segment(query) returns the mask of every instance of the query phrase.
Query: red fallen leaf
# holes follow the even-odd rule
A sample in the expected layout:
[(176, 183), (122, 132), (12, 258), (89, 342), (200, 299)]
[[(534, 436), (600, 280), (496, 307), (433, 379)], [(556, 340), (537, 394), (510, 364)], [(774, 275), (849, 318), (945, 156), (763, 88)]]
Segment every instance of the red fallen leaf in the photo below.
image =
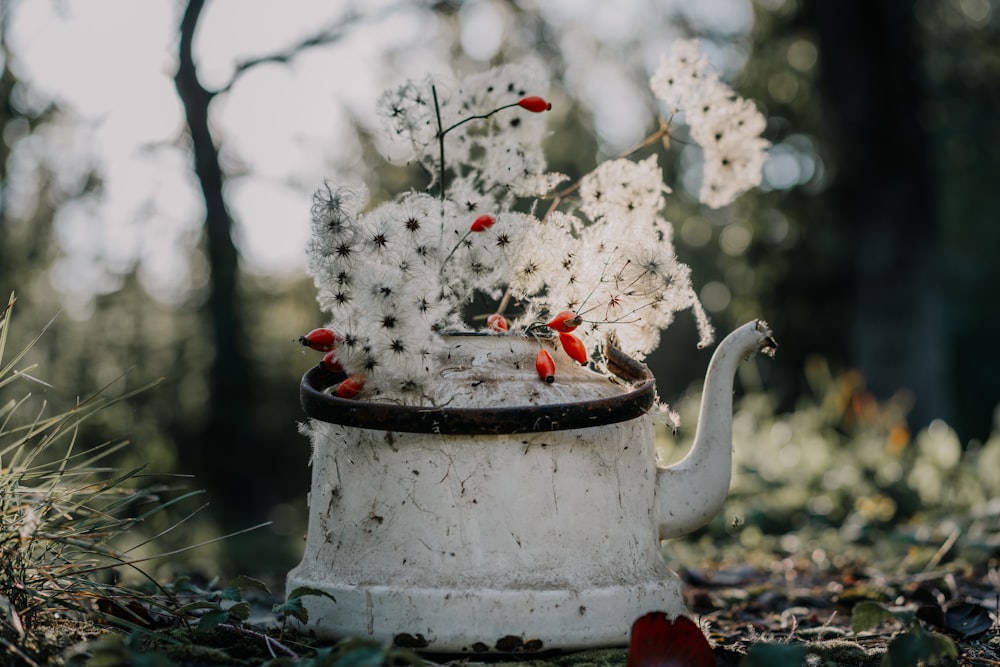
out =
[(690, 619), (684, 616), (679, 616), (671, 622), (664, 612), (651, 612), (637, 619), (632, 626), (627, 658), (627, 667), (714, 667), (716, 663), (712, 649), (699, 627)]

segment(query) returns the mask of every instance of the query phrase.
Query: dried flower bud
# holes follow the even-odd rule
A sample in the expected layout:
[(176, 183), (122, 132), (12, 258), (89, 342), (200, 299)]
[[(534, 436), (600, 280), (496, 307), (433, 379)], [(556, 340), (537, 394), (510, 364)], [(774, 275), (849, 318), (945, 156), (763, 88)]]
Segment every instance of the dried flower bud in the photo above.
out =
[(536, 371), (541, 379), (550, 384), (554, 382), (555, 364), (551, 355), (546, 349), (540, 349), (537, 354), (535, 363)]
[(341, 364), (335, 360), (336, 349), (331, 349), (330, 351), (326, 352), (321, 361), (322, 366), (331, 373), (342, 373), (344, 370)]
[(546, 326), (560, 333), (568, 333), (576, 329), (582, 323), (582, 319), (578, 315), (571, 311), (562, 311), (555, 316), (552, 320), (548, 322)]
[(508, 323), (505, 317), (497, 312), (488, 316), (487, 321), (487, 327), (491, 330), (499, 332), (504, 332), (508, 331)]
[(581, 340), (572, 334), (560, 332), (559, 337), (560, 342), (567, 355), (582, 365), (585, 365), (588, 361), (588, 355), (585, 346)]
[(494, 216), (487, 214), (483, 214), (476, 218), (470, 227), (470, 231), (475, 232), (481, 232), (491, 227), (495, 224), (496, 220)]
[(354, 375), (348, 377), (337, 385), (334, 393), (337, 398), (353, 399), (360, 393), (364, 386), (367, 378), (363, 372), (362, 374)]
[(540, 113), (551, 109), (552, 105), (540, 96), (529, 96), (521, 99), (517, 104), (521, 107), (533, 113)]
[(318, 351), (328, 351), (334, 348), (338, 340), (338, 336), (333, 330), (326, 328), (317, 328), (305, 335), (300, 337), (299, 341), (302, 345)]

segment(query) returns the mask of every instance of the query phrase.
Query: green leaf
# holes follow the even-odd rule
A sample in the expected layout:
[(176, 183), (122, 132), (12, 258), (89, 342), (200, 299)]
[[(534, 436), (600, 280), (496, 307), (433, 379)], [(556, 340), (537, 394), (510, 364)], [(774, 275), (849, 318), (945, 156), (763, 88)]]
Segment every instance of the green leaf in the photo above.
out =
[(244, 575), (240, 575), (231, 580), (228, 585), (232, 588), (236, 588), (241, 590), (252, 589), (257, 589), (269, 595), (272, 593), (269, 588), (263, 581)]
[(197, 600), (184, 605), (176, 609), (177, 613), (183, 614), (199, 610), (211, 610), (213, 611), (222, 610), (218, 603), (205, 600)]
[(208, 632), (215, 628), (219, 625), (229, 620), (229, 610), (216, 609), (202, 616), (197, 625), (197, 629), (202, 632)]
[(740, 667), (800, 667), (806, 664), (806, 648), (800, 644), (785, 644), (763, 643), (751, 646), (744, 658), (740, 663)]
[(894, 607), (889, 608), (895, 619), (907, 626), (914, 624), (917, 620), (917, 608), (914, 604), (910, 606)]
[(282, 615), (294, 618), (304, 624), (308, 622), (308, 613), (300, 597), (290, 597), (286, 602), (273, 605), (272, 612), (277, 615)]
[(295, 598), (300, 598), (308, 596), (321, 596), (329, 598), (334, 602), (336, 602), (335, 597), (331, 594), (320, 589), (306, 586), (301, 586), (292, 590), (288, 595), (288, 600)]
[(897, 618), (890, 609), (880, 603), (869, 601), (862, 601), (855, 605), (852, 612), (852, 632), (855, 634), (873, 629), (885, 621)]
[(921, 664), (929, 666), (957, 664), (958, 654), (958, 648), (951, 639), (941, 634), (926, 631), (918, 622), (910, 626), (909, 631), (898, 636), (889, 644), (882, 662), (883, 667), (910, 667), (914, 665)]
[(242, 596), (240, 591), (238, 588), (230, 586), (212, 593), (210, 597), (217, 599), (235, 602), (238, 602), (242, 600)]
[(175, 593), (185, 592), (195, 594), (200, 596), (204, 596), (208, 595), (208, 591), (198, 586), (187, 576), (180, 576), (174, 581), (172, 588)]
[(251, 611), (249, 603), (245, 602), (240, 602), (228, 608), (228, 613), (242, 620), (248, 619)]
[(301, 586), (291, 591), (284, 603), (275, 604), (272, 608), (272, 613), (277, 614), (282, 614), (294, 618), (304, 624), (308, 622), (308, 612), (301, 599), (308, 596), (321, 596), (326, 597), (336, 603), (335, 597), (331, 594), (319, 589), (305, 586)]

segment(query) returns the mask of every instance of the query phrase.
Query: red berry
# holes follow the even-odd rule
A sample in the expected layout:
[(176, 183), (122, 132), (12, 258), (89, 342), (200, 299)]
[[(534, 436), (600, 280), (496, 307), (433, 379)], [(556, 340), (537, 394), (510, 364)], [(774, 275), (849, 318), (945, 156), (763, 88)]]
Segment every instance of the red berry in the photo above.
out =
[(483, 214), (476, 218), (470, 227), (470, 231), (475, 232), (481, 232), (491, 227), (495, 224), (496, 220), (494, 216), (487, 214)]
[(348, 377), (337, 385), (334, 393), (337, 398), (352, 399), (356, 397), (364, 387), (366, 380), (366, 374), (353, 375)]
[(332, 373), (342, 373), (344, 370), (341, 364), (335, 360), (336, 350), (331, 348), (323, 357), (321, 362), (322, 366)]
[(535, 363), (536, 371), (541, 379), (548, 383), (554, 383), (555, 366), (554, 361), (550, 353), (544, 349), (540, 349), (537, 354)]
[(302, 345), (318, 351), (328, 351), (334, 348), (338, 340), (338, 336), (333, 330), (326, 328), (317, 328), (305, 335), (300, 337), (299, 341)]
[(562, 311), (555, 316), (552, 320), (547, 323), (548, 327), (560, 333), (568, 333), (576, 329), (582, 323), (582, 319), (577, 315), (571, 311)]
[(508, 323), (505, 317), (497, 312), (488, 316), (487, 321), (487, 327), (493, 331), (502, 332), (508, 331)]
[(582, 341), (572, 334), (560, 332), (558, 337), (563, 348), (570, 357), (582, 365), (586, 364), (588, 360), (588, 356), (587, 351)]
[(538, 113), (550, 110), (552, 105), (540, 96), (529, 96), (521, 99), (517, 104), (521, 107), (531, 112)]

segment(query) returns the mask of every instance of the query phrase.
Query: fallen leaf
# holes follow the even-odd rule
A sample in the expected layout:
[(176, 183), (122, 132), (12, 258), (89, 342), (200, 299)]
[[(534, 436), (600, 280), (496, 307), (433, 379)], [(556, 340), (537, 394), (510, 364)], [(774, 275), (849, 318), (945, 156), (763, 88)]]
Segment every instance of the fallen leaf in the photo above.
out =
[(690, 619), (684, 616), (679, 616), (671, 621), (664, 612), (651, 612), (637, 619), (632, 626), (627, 658), (627, 667), (714, 667), (715, 659), (712, 649), (700, 628)]
[(966, 603), (959, 603), (948, 608), (945, 613), (943, 627), (957, 634), (964, 640), (975, 638), (985, 633), (991, 629), (993, 622), (989, 610), (981, 605)]

